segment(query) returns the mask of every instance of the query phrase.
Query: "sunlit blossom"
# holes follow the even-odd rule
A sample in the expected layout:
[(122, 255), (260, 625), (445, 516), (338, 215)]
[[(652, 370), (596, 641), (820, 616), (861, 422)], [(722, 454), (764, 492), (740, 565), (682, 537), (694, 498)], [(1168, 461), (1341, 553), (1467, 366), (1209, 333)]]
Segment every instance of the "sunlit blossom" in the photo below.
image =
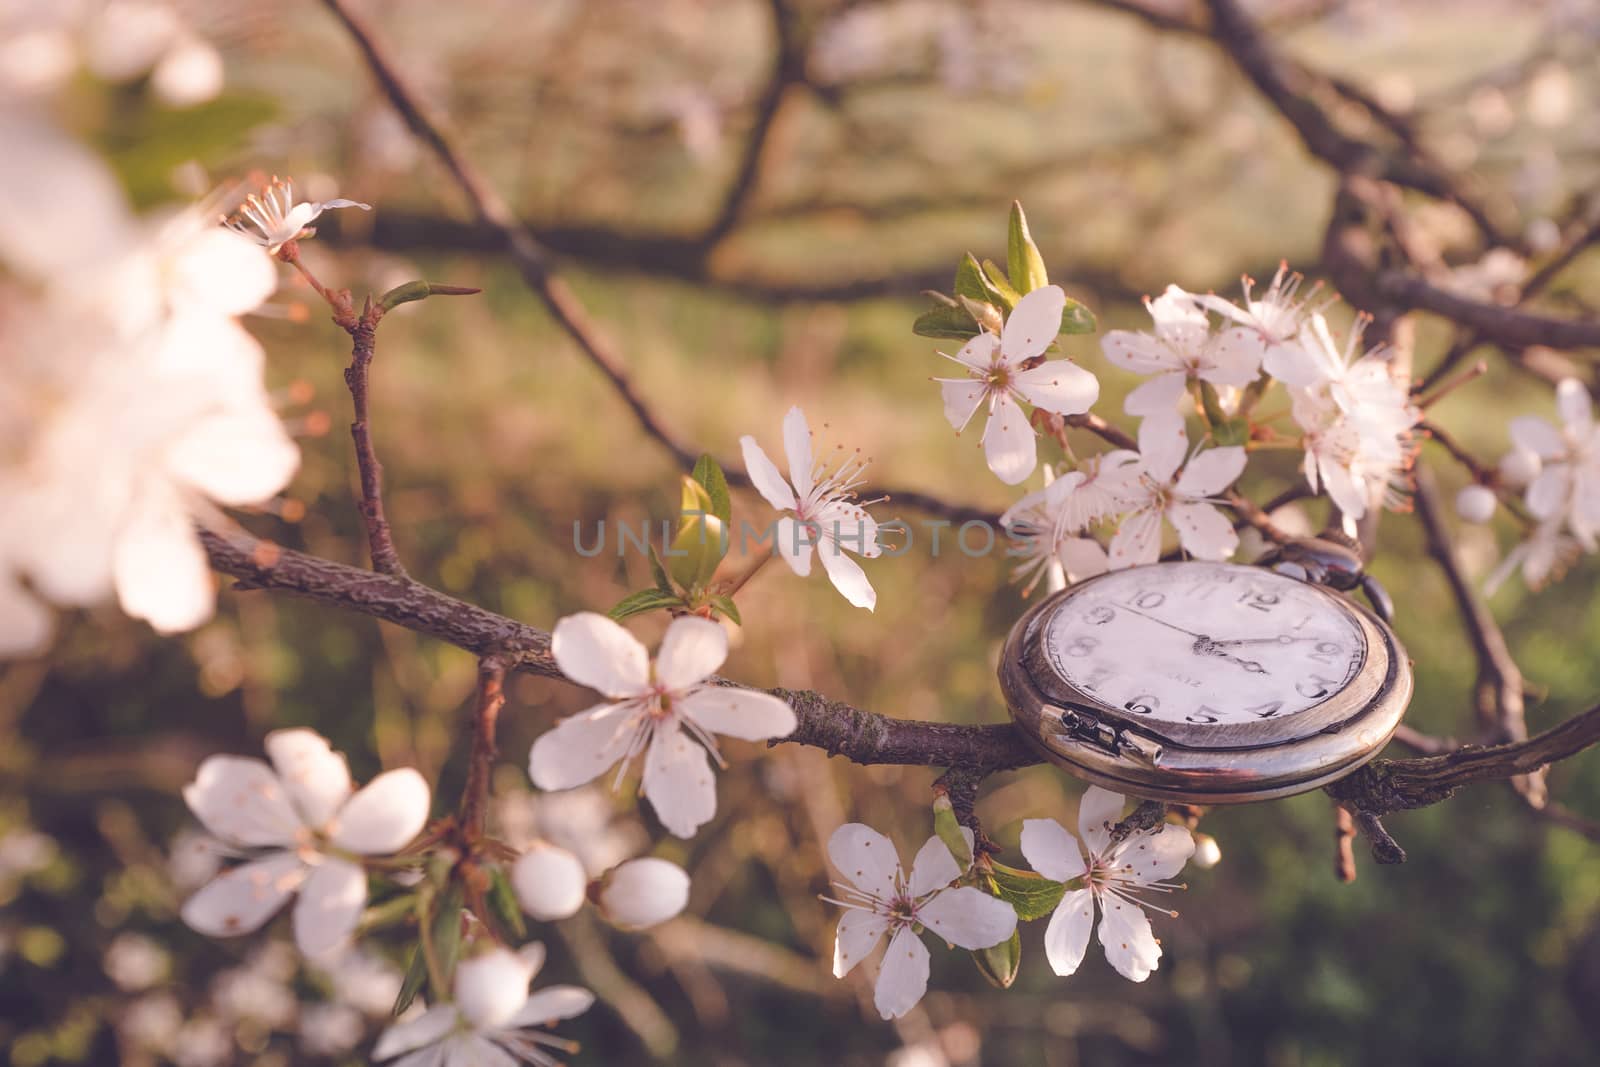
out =
[(309, 225), (326, 210), (351, 207), (372, 210), (369, 204), (341, 198), (320, 202), (295, 202), (292, 181), (274, 176), (259, 192), (248, 195), (243, 204), (224, 222), (229, 229), (264, 247), (274, 255), (288, 242), (312, 237), (316, 231)]

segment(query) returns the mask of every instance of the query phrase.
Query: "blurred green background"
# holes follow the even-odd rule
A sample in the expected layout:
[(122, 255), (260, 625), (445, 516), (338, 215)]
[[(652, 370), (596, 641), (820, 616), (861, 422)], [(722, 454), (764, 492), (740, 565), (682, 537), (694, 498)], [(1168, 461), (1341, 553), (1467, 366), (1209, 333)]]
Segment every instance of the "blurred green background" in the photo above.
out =
[[(921, 286), (944, 283), (961, 251), (1003, 258), (1006, 208), (1021, 197), (1054, 277), (1112, 328), (1147, 324), (1137, 296), (1171, 283), (1232, 293), (1242, 272), (1268, 278), (1281, 257), (1314, 276), (1334, 182), (1211, 44), (1091, 2), (793, 4), (805, 83), (786, 88), (737, 226), (712, 248), (694, 245), (733, 176), (773, 60), (772, 10), (753, 0), (399, 3), (368, 4), (406, 71), (461, 130), (466, 148), (566, 260), (571, 281), (651, 402), (682, 436), (728, 459), (748, 432), (776, 451), (782, 411), (799, 402), (826, 437), (872, 454), (874, 479), (1000, 509), (1013, 499), (940, 416), (935, 344), (910, 335)], [(690, 915), (650, 934), (616, 934), (582, 917), (544, 930), (551, 976), (590, 984), (607, 1003), (561, 1029), (585, 1044), (575, 1063), (794, 1064), (1579, 1064), (1600, 1059), (1600, 848), (1530, 813), (1504, 786), (1473, 786), (1448, 803), (1388, 820), (1410, 862), (1378, 869), (1357, 842), (1358, 881), (1334, 881), (1332, 806), (1322, 793), (1206, 815), (1225, 857), (1213, 871), (1190, 870), (1180, 919), (1158, 922), (1163, 966), (1142, 986), (1123, 981), (1095, 954), (1071, 980), (1050, 975), (1031, 926), (1017, 986), (993, 991), (961, 953), (936, 952), (931, 994), (906, 1020), (880, 1022), (864, 975), (833, 981), (823, 842), (839, 821), (863, 818), (912, 851), (928, 834), (931, 769), (857, 768), (806, 750), (732, 744), (716, 821), (688, 843), (669, 838), (624, 794), (597, 794), (618, 838), (684, 863), (695, 877)], [(0, 1043), (14, 1064), (166, 1062), (136, 1038), (159, 996), (196, 1023), (168, 1053), (177, 1063), (361, 1062), (359, 1052), (320, 1058), (295, 1034), (330, 982), (258, 953), (263, 937), (212, 943), (177, 922), (187, 814), (177, 792), (208, 752), (254, 753), (270, 728), (311, 724), (349, 753), (358, 778), (410, 763), (436, 781), (441, 812), (460, 788), (473, 658), (386, 625), (256, 593), (224, 594), (216, 622), (167, 642), (109, 612), (69, 620), (51, 659), (8, 666), (0, 680)], [(414, 277), (483, 287), (483, 296), (403, 307), (381, 329), (372, 408), (400, 550), (412, 573), (447, 592), (542, 627), (650, 584), (644, 559), (575, 553), (572, 527), (673, 515), (677, 469), (504, 264), (478, 246), (458, 192), (390, 114), (340, 30), (317, 5), (226, 3), (188, 12), (228, 59), (228, 94), (196, 109), (166, 111), (137, 86), (80, 85), (70, 112), (152, 207), (184, 187), (258, 170), (293, 175), (308, 194), (372, 201), (371, 217), (346, 211), (303, 253), (325, 283), (374, 292)], [(1591, 4), (1397, 2), (1259, 5), (1292, 53), (1410, 108), (1429, 142), (1535, 230), (1593, 186), (1600, 135)], [(1001, 722), (993, 663), (1020, 601), (1001, 556), (930, 555), (918, 514), (903, 512), (920, 534), (911, 552), (869, 565), (878, 611), (850, 609), (825, 582), (770, 567), (739, 599), (745, 622), (726, 672), (752, 684), (813, 688), (895, 717)], [(258, 533), (335, 560), (364, 561), (342, 379), (347, 339), (288, 277), (271, 313), (252, 320), (305, 453), (287, 516), (243, 516)], [(1393, 593), (1418, 684), (1408, 723), (1433, 734), (1469, 737), (1474, 663), (1443, 578), (1425, 556), (1414, 516), (1384, 515), (1375, 571)], [(1492, 603), (1531, 685), (1529, 727), (1540, 730), (1589, 705), (1600, 688), (1592, 564), (1539, 594), (1511, 581)], [(1502, 453), (1510, 416), (1552, 411), (1549, 387), (1488, 355), (1492, 374), (1444, 402), (1433, 416), (1483, 457)], [(517, 677), (501, 730), (506, 823), (561, 816), (524, 790), (528, 743), (588, 695), (573, 686)], [(1079, 784), (1039, 767), (988, 781), (978, 814), (1009, 850), (1025, 817), (1072, 818)], [(1411, 217), (1447, 267), (1470, 267), (1483, 253), (1455, 212), (1417, 201)], [(1552, 770), (1551, 793), (1576, 811), (1600, 814), (1600, 758), (1591, 751)], [(1459, 529), (1462, 552), (1480, 581), (1516, 535), (1512, 526)], [(1064, 339), (1067, 352), (1102, 377), (1107, 418), (1130, 383), (1089, 337)], [(1296, 480), (1292, 454), (1257, 459), (1243, 486), (1261, 501)], [(1558, 308), (1595, 294), (1600, 255), (1579, 258), (1550, 291)], [(171, 952), (153, 980), (130, 963), (131, 931)], [(1430, 367), (1449, 332), (1420, 322), (1415, 367)], [(1429, 445), (1421, 456), (1452, 494), (1463, 473)], [(763, 523), (766, 505), (741, 492), (735, 511)]]

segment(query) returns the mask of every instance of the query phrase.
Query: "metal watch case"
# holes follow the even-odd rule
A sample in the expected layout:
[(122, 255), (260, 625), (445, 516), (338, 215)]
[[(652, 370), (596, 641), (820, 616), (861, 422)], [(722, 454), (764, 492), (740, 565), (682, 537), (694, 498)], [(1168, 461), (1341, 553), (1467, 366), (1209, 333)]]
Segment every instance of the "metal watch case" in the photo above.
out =
[[(1308, 791), (1349, 774), (1375, 756), (1394, 733), (1413, 694), (1413, 676), (1408, 658), (1393, 631), (1370, 610), (1326, 588), (1307, 581), (1306, 587), (1331, 600), (1354, 617), (1366, 641), (1365, 660), (1350, 683), (1327, 701), (1279, 723), (1239, 723), (1204, 729), (1139, 719), (1070, 684), (1052, 667), (1042, 648), (1044, 625), (1056, 610), (1098, 579), (1093, 577), (1052, 595), (1030, 609), (1014, 626), (1000, 655), (999, 681), (1012, 716), (1025, 738), (1047, 759), (1093, 784), (1144, 799), (1212, 805), (1272, 799)], [(1236, 564), (1168, 562), (1151, 567), (1232, 567), (1258, 574), (1259, 570)]]

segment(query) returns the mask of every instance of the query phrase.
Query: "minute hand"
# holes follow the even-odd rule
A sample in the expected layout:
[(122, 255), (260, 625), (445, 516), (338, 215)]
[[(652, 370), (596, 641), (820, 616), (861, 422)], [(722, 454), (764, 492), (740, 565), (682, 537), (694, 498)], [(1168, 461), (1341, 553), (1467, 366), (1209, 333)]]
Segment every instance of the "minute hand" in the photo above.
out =
[(1209, 642), (1212, 647), (1218, 647), (1263, 644), (1288, 644), (1300, 641), (1319, 640), (1317, 636), (1307, 636), (1295, 637), (1287, 635), (1280, 635), (1275, 637), (1263, 638), (1215, 640)]
[(1202, 634), (1181, 627), (1127, 605), (1121, 605), (1123, 610), (1196, 639), (1202, 642), (1210, 642), (1209, 638)]

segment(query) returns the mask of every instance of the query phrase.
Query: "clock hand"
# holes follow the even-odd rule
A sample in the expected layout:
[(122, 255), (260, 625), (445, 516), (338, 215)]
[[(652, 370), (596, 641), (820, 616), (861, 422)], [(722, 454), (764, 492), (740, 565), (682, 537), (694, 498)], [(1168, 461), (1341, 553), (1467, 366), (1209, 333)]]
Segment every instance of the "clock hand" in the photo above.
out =
[(1133, 614), (1197, 639), (1197, 648), (1200, 644), (1209, 643), (1210, 639), (1204, 635), (1188, 630), (1127, 605), (1119, 605), (1122, 609)]
[(1280, 644), (1285, 645), (1300, 641), (1319, 640), (1317, 635), (1296, 637), (1288, 635), (1279, 635), (1274, 637), (1266, 638), (1215, 640), (1210, 641), (1210, 647), (1217, 647), (1260, 644)]

